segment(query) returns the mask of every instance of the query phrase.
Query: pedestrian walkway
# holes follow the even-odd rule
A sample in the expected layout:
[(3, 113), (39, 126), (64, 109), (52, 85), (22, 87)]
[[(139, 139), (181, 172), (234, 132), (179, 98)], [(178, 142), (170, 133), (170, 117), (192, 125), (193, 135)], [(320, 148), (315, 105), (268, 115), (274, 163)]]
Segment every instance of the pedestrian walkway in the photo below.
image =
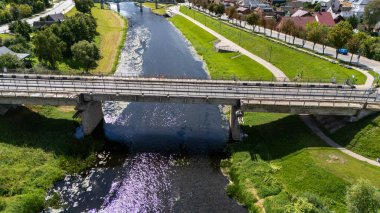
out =
[(180, 15), (184, 17), (203, 29), (211, 34), (217, 38), (226, 45), (234, 49), (238, 50), (241, 54), (245, 55), (253, 60), (257, 62), (269, 70), (274, 76), (278, 81), (289, 81), (288, 77), (278, 68), (272, 64), (261, 58), (255, 55), (233, 42), (221, 35), (212, 30), (199, 22), (184, 14), (179, 11), (179, 6), (175, 6), (170, 8), (171, 11), (176, 14)]
[(338, 149), (344, 153), (358, 160), (367, 162), (368, 163), (375, 166), (380, 167), (380, 163), (355, 153), (343, 147), (335, 142), (324, 133), (320, 130), (316, 123), (310, 115), (302, 115), (300, 116), (303, 121), (312, 131), (315, 134), (319, 137), (329, 145), (333, 147)]

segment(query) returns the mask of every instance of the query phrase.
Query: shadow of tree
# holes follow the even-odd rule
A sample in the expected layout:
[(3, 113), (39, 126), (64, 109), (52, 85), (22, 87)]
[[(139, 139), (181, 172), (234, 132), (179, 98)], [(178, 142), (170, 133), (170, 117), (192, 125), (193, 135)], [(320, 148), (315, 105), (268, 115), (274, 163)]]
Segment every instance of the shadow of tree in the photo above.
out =
[(328, 146), (309, 130), (309, 129), (300, 119), (297, 115), (291, 115), (278, 120), (265, 124), (254, 126), (243, 126), (242, 129), (249, 136), (242, 141), (242, 142), (234, 144), (230, 146), (232, 152), (249, 151), (252, 159), (254, 159), (258, 155), (265, 160), (273, 160), (281, 158), (307, 147), (324, 147)]
[(22, 147), (27, 147), (40, 148), (45, 151), (52, 152), (58, 156), (62, 155), (67, 156), (79, 156), (85, 159), (100, 143), (91, 136), (85, 138), (85, 140), (81, 141), (76, 140), (74, 136), (74, 131), (79, 125), (78, 121), (66, 118), (55, 119), (44, 116), (26, 107), (17, 107), (16, 109), (12, 109), (3, 116), (0, 117), (0, 142)]

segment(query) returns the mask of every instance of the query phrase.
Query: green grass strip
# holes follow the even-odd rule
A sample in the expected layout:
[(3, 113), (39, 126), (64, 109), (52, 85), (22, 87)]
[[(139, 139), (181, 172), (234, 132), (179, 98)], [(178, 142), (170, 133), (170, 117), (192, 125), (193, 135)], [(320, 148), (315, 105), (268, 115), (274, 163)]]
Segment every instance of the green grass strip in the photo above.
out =
[(218, 39), (180, 15), (169, 19), (184, 35), (191, 43), (197, 52), (203, 59), (206, 63), (211, 77), (213, 79), (224, 79), (234, 77), (247, 80), (270, 80), (274, 78), (271, 72), (258, 63), (243, 55), (239, 55), (239, 53), (219, 53), (214, 48), (214, 44)]

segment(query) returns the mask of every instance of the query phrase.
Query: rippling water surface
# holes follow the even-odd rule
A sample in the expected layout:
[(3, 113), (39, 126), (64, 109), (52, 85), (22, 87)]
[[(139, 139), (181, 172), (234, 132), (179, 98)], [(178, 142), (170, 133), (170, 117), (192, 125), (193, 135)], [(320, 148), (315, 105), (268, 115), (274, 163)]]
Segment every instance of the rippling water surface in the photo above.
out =
[[(228, 182), (221, 172), (219, 165), (222, 153), (229, 135), (227, 121), (223, 118), (220, 106), (212, 105), (199, 105), (140, 103), (107, 102), (103, 105), (105, 118), (104, 129), (107, 138), (118, 143), (111, 143), (103, 152), (98, 154), (98, 162), (96, 166), (80, 175), (67, 176), (64, 181), (57, 183), (54, 191), (60, 193), (66, 206), (56, 211), (75, 212), (246, 212), (247, 210), (228, 197), (224, 189)], [(121, 3), (121, 14), (127, 17), (129, 21), (127, 40), (121, 55), (121, 59), (116, 75), (146, 76), (160, 76), (170, 78), (193, 78), (204, 79), (208, 77), (201, 60), (195, 55), (194, 51), (180, 33), (164, 18), (153, 14), (146, 8), (142, 15), (134, 3)]]

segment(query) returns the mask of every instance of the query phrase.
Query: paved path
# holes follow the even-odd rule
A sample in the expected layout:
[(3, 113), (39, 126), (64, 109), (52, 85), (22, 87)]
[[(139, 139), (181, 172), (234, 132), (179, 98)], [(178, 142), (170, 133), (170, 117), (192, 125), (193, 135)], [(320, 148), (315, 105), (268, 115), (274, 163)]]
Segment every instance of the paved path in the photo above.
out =
[[(358, 61), (358, 55), (354, 54), (353, 58), (353, 62), (359, 66), (360, 67), (373, 69), (375, 72), (380, 73), (380, 62), (378, 61), (372, 60), (365, 57), (360, 57), (359, 63), (357, 63)], [(269, 29), (265, 29), (259, 26), (256, 26), (255, 31), (256, 32), (263, 33), (268, 36), (284, 41), (285, 41), (285, 34), (278, 32), (274, 30), (272, 31), (272, 35)], [(327, 46), (324, 52), (326, 56), (329, 56), (335, 58), (336, 50), (335, 48)], [(338, 59), (346, 62), (350, 62), (351, 57), (351, 53), (347, 55), (340, 55), (339, 54)], [(315, 48), (315, 52), (322, 54), (323, 53), (323, 49), (322, 45), (318, 44), (316, 44)], [(308, 41), (306, 41), (304, 48), (307, 49), (312, 50), (313, 48), (313, 43)], [(242, 21), (242, 26), (247, 29), (251, 31), (252, 31), (252, 26), (249, 25)], [(298, 38), (295, 39), (295, 44), (300, 45), (302, 45), (303, 41), (302, 39)], [(287, 36), (287, 42), (292, 43), (293, 39), (294, 38), (288, 35)], [(221, 17), (223, 21), (224, 20), (227, 21), (228, 19), (226, 15), (225, 15)], [(233, 22), (241, 23), (240, 22), (240, 21), (233, 20)], [(185, 6), (189, 6), (188, 4)], [(208, 10), (204, 11), (205, 12)]]
[[(60, 13), (65, 13), (71, 10), (75, 5), (73, 0), (66, 0), (56, 4), (51, 8), (50, 8), (45, 11), (38, 14), (31, 16), (33, 17), (22, 19), (28, 22), (29, 24), (33, 25), (33, 22), (38, 21), (39, 21), (41, 17), (45, 17), (46, 15)], [(0, 26), (0, 33), (7, 33), (8, 31), (8, 24), (6, 24)]]
[(272, 64), (261, 58), (255, 55), (231, 41), (219, 34), (204, 25), (179, 11), (179, 6), (175, 6), (170, 8), (171, 12), (182, 16), (189, 20), (200, 27), (208, 32), (220, 40), (220, 41), (234, 49), (238, 50), (241, 53), (247, 56), (253, 60), (257, 62), (269, 70), (274, 76), (277, 80), (282, 81), (289, 81), (289, 80), (285, 74), (279, 69)]
[(343, 147), (335, 142), (325, 134), (321, 131), (313, 119), (310, 115), (302, 115), (300, 116), (303, 121), (312, 131), (314, 133), (318, 136), (329, 145), (338, 149), (344, 153), (352, 157), (361, 161), (364, 161), (370, 164), (375, 166), (380, 167), (380, 163), (355, 153)]

